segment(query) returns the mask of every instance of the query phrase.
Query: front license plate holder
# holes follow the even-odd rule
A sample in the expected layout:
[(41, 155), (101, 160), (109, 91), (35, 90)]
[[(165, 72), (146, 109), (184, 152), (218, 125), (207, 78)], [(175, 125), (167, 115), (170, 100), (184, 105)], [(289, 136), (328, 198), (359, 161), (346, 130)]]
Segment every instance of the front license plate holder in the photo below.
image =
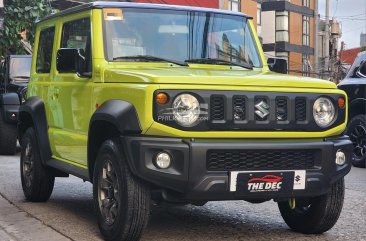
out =
[(283, 171), (279, 171), (254, 171), (234, 172), (230, 172), (230, 191), (235, 192), (242, 195), (265, 195), (272, 194), (276, 195), (281, 194), (291, 194), (295, 190), (304, 190), (306, 181), (306, 170), (289, 170)]

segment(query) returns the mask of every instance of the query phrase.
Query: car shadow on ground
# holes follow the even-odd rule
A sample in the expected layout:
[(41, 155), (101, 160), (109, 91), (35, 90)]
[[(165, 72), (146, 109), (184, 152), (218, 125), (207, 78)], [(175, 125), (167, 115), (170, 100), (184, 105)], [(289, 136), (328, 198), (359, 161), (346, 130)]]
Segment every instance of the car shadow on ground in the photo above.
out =
[[(337, 236), (329, 233), (321, 235), (304, 235), (292, 232), (282, 220), (278, 211), (275, 203), (271, 202), (264, 204), (248, 204), (243, 201), (234, 201), (230, 202), (211, 202), (201, 207), (189, 205), (183, 206), (161, 205), (152, 205), (150, 220), (142, 239), (143, 241), (168, 240), (193, 240), (197, 241), (218, 240), (280, 240), (285, 239), (308, 240), (339, 240)], [(90, 194), (90, 199), (72, 194), (68, 197), (59, 197), (56, 192), (47, 205), (49, 210), (57, 210), (62, 215), (76, 221), (73, 225), (81, 225), (77, 234), (65, 227), (59, 231), (66, 232), (68, 236), (75, 240), (84, 240), (77, 237), (84, 232), (89, 234), (93, 233), (93, 237), (85, 240), (102, 240), (97, 227), (93, 209), (93, 203)], [(54, 228), (59, 229), (59, 225), (53, 223)], [(59, 214), (54, 213), (56, 219)], [(235, 213), (235, 207), (239, 209)]]

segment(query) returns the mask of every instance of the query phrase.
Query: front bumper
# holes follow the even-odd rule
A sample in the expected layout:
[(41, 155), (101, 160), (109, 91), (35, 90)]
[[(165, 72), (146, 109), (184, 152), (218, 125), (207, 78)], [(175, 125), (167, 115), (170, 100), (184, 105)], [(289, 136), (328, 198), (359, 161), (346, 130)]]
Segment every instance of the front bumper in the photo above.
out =
[[(203, 201), (226, 200), (253, 199), (260, 198), (264, 199), (298, 197), (307, 197), (318, 196), (327, 193), (333, 183), (343, 177), (350, 171), (351, 163), (352, 144), (347, 137), (342, 137), (312, 140), (299, 140), (295, 139), (283, 140), (252, 140), (248, 139), (242, 140), (194, 139), (187, 140), (183, 139), (144, 137), (121, 137), (126, 152), (129, 165), (134, 175), (151, 184), (154, 188), (162, 190), (177, 199), (187, 201)], [(282, 195), (273, 193), (265, 194), (251, 194), (247, 196), (230, 191), (230, 171), (247, 171), (245, 170), (208, 170), (207, 153), (212, 150), (217, 150), (262, 152), (267, 150), (276, 151), (287, 151), (295, 150), (315, 152), (314, 159), (314, 166), (306, 169), (306, 181), (304, 190), (293, 190), (291, 194)], [(162, 151), (168, 152), (173, 158), (172, 165), (167, 169), (158, 169), (153, 162), (155, 155)], [(347, 162), (341, 166), (335, 165), (335, 158), (337, 150), (345, 151)], [(261, 171), (263, 170), (250, 168), (251, 171)]]

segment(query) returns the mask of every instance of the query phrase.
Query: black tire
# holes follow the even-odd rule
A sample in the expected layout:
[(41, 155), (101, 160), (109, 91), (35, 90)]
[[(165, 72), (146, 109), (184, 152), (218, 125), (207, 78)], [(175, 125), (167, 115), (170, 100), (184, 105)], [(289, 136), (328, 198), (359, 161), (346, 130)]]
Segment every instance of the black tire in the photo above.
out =
[(51, 174), (49, 169), (42, 164), (40, 157), (40, 153), (39, 148), (34, 129), (32, 128), (28, 128), (22, 138), (21, 143), (21, 158), (20, 162), (21, 180), (23, 190), (26, 200), (34, 202), (46, 202), (50, 197), (52, 193), (54, 185), (55, 177)]
[(350, 138), (353, 143), (354, 147), (352, 155), (352, 164), (356, 167), (366, 168), (366, 115), (361, 115), (356, 116), (352, 118), (348, 124), (346, 133)]
[(141, 181), (132, 176), (126, 163), (118, 141), (110, 140), (106, 140), (102, 145), (98, 153), (94, 170), (93, 188), (94, 206), (96, 211), (99, 228), (106, 240), (115, 241), (126, 241), (139, 240), (148, 221), (150, 210), (150, 191)]
[(343, 206), (345, 186), (344, 185), (344, 180), (343, 178), (333, 184), (329, 193), (318, 197), (307, 199), (296, 199), (296, 207), (293, 209), (290, 208), (289, 202), (279, 202), (278, 205), (282, 216), (287, 225), (294, 231), (306, 234), (320, 234), (325, 232), (332, 228), (336, 223), (340, 215)]
[(5, 122), (1, 113), (0, 114), (0, 154), (3, 155), (13, 155), (16, 153), (17, 137), (17, 128), (16, 124), (12, 124), (8, 123)]

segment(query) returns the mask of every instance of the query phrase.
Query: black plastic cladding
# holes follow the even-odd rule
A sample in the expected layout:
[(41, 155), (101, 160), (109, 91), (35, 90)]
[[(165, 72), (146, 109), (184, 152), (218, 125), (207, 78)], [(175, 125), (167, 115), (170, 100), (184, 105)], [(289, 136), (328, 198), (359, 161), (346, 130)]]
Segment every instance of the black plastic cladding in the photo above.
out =
[[(154, 93), (155, 96), (161, 92), (167, 93), (170, 97), (169, 102), (164, 105), (158, 105), (154, 102), (154, 120), (162, 124), (186, 131), (273, 131), (316, 132), (325, 131), (340, 125), (345, 121), (345, 109), (338, 108), (337, 101), (339, 97), (345, 97), (341, 94), (294, 93), (270, 92), (254, 92), (232, 91), (180, 90), (159, 90)], [(163, 110), (171, 108), (173, 102), (176, 96), (184, 93), (192, 94), (203, 104), (208, 104), (208, 116), (201, 116), (202, 121), (193, 127), (183, 127), (178, 124), (168, 115), (161, 114)], [(322, 128), (317, 125), (313, 117), (313, 104), (318, 97), (326, 97), (331, 99), (337, 110), (335, 121), (328, 128)], [(255, 115), (255, 101), (261, 99), (267, 100), (270, 107), (270, 114), (262, 120)], [(244, 119), (240, 119), (234, 120), (235, 112), (234, 112), (236, 100), (240, 97), (244, 99), (243, 114)], [(211, 106), (220, 100), (224, 100), (223, 104)], [(226, 110), (222, 114), (219, 113), (222, 109)], [(161, 117), (168, 117), (166, 118), (158, 118), (158, 114)], [(287, 105), (287, 111), (283, 109)], [(282, 118), (277, 118), (279, 114)]]

